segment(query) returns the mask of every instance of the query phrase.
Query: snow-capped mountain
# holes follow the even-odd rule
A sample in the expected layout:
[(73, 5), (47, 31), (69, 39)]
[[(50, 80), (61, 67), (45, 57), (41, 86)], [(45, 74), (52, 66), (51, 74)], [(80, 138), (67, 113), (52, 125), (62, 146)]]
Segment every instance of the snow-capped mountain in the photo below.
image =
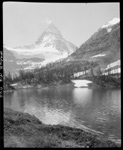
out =
[[(62, 58), (66, 58), (65, 60), (66, 64), (69, 63), (73, 63), (76, 61), (82, 61), (97, 62), (100, 66), (101, 70), (105, 71), (105, 72), (110, 68), (111, 68), (111, 72), (120, 72), (120, 19), (116, 18), (115, 18), (103, 25), (84, 43), (77, 50), (76, 48), (73, 44), (65, 40), (62, 36), (59, 30), (52, 24), (49, 25), (39, 37), (35, 42), (35, 43), (31, 45), (23, 46), (12, 48), (8, 48), (4, 46), (5, 49), (9, 51), (14, 58), (14, 62), (13, 64), (11, 59), (6, 60), (6, 52), (4, 56), (5, 63), (12, 66), (14, 64), (15, 68), (15, 72), (19, 70), (19, 68), (22, 68), (26, 70), (31, 69), (45, 65), (50, 62), (52, 62)], [(78, 73), (83, 75), (83, 72)], [(6, 68), (6, 64), (5, 68), (6, 71)]]
[(114, 18), (108, 22), (101, 27), (102, 28), (107, 28), (112, 26), (120, 22), (120, 18)]
[[(92, 62), (96, 62), (100, 65), (101, 69), (106, 71), (108, 69), (106, 68), (111, 68), (111, 70), (116, 69), (113, 71), (118, 71), (120, 72), (120, 35), (120, 20), (119, 18), (115, 18), (113, 19), (99, 28), (99, 30), (92, 35), (86, 42), (81, 45), (79, 49), (78, 49), (67, 58), (70, 61), (80, 61), (84, 60)], [(111, 65), (113, 64), (114, 66)], [(109, 30), (110, 28), (110, 32)]]
[[(38, 66), (39, 67), (43, 66), (41, 65), (45, 65), (48, 63), (53, 62), (59, 59), (64, 58), (65, 58), (75, 51), (77, 48), (75, 45), (70, 42), (66, 41), (62, 36), (60, 32), (55, 26), (52, 22), (44, 31), (35, 42), (34, 44), (30, 45), (21, 46), (13, 48), (6, 47), (4, 44), (4, 49), (5, 49), (11, 52), (15, 58), (16, 59), (16, 63), (17, 65), (21, 65), (21, 69), (22, 68), (26, 70), (29, 69), (33, 69)], [(6, 53), (5, 52), (4, 57), (5, 61), (7, 61), (6, 57)], [(16, 70), (20, 68), (19, 66)], [(35, 61), (32, 59), (35, 58)], [(5, 69), (6, 71), (6, 67), (5, 65)], [(26, 67), (22, 67), (25, 66), (26, 64)], [(37, 62), (36, 60), (37, 57)]]
[(107, 32), (111, 32), (112, 28), (112, 26), (114, 26), (116, 24), (120, 23), (120, 18), (114, 18), (108, 22), (101, 27), (102, 30), (103, 28), (108, 30), (107, 31)]

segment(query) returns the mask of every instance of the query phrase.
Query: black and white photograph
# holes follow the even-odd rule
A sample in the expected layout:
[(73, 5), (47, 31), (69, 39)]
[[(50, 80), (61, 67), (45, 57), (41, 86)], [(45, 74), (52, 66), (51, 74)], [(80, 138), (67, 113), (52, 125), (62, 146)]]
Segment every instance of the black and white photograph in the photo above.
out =
[(6, 148), (114, 148), (121, 147), (121, 64), (120, 25), (120, 2), (114, 2), (77, 3), (37, 2), (11, 2), (7, 1), (2, 3), (3, 43), (3, 77), (3, 88), (3, 115), (3, 147)]

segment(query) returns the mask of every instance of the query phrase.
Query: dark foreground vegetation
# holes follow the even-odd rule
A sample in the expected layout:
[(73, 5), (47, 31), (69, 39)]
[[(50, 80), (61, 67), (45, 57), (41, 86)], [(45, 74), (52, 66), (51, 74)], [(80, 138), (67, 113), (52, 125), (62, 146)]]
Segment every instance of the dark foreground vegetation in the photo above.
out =
[(74, 148), (84, 148), (89, 147), (87, 148), (96, 147), (119, 147), (118, 145), (111, 141), (102, 138), (96, 135), (93, 135), (80, 129), (77, 129), (69, 127), (59, 125), (55, 125), (51, 126), (52, 125), (45, 125), (43, 124), (35, 117), (25, 113), (16, 112), (9, 109), (5, 109), (4, 112), (4, 147), (33, 147), (48, 148), (69, 148), (67, 147)]

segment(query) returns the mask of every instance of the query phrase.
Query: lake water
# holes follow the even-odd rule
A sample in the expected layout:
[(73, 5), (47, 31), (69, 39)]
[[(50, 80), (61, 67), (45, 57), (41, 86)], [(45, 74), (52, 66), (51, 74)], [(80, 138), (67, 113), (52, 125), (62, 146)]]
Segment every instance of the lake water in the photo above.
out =
[(120, 143), (121, 137), (121, 90), (116, 90), (98, 89), (78, 88), (66, 87), (62, 88), (58, 87), (49, 87), (51, 88), (35, 89), (23, 89), (16, 91), (12, 93), (5, 93), (4, 96), (4, 107), (10, 108), (14, 110), (28, 113), (34, 115), (42, 121), (43, 123), (48, 124), (59, 124), (74, 127), (81, 128), (90, 132), (96, 133), (114, 140)]

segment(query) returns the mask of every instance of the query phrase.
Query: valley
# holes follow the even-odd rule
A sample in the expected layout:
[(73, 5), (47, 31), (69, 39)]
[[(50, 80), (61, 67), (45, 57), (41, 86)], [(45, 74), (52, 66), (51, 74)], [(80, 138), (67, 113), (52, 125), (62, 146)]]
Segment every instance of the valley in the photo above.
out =
[[(120, 147), (121, 143), (121, 101), (120, 97), (121, 89), (121, 57), (120, 50), (121, 52), (120, 37), (120, 18), (115, 18), (104, 24), (85, 41), (79, 47), (64, 38), (60, 30), (55, 26), (53, 22), (48, 23), (48, 25), (31, 45), (24, 45), (12, 47), (9, 47), (3, 43), (3, 66), (4, 64), (3, 77), (4, 103), (4, 143), (5, 147), (17, 147), (64, 148), (80, 148), (103, 147)], [(71, 31), (73, 37), (74, 36), (73, 31)], [(89, 29), (85, 28), (89, 33)]]
[[(49, 25), (34, 44), (29, 46), (24, 46), (12, 48), (6, 48), (4, 44), (4, 62), (5, 74), (9, 73), (9, 77), (4, 77), (10, 79), (11, 84), (18, 82), (22, 86), (30, 85), (33, 86), (37, 84), (42, 86), (43, 85), (54, 85), (57, 83), (61, 84), (70, 83), (72, 79), (84, 79), (89, 78), (95, 82), (91, 85), (97, 85), (104, 87), (120, 87), (120, 25), (118, 19), (114, 19), (107, 24), (108, 25), (103, 26), (96, 32), (83, 44), (78, 48), (71, 43), (66, 41), (62, 36), (59, 30), (55, 27), (53, 23)], [(110, 27), (110, 33), (108, 30)], [(110, 78), (110, 82), (106, 82), (109, 80)]]

